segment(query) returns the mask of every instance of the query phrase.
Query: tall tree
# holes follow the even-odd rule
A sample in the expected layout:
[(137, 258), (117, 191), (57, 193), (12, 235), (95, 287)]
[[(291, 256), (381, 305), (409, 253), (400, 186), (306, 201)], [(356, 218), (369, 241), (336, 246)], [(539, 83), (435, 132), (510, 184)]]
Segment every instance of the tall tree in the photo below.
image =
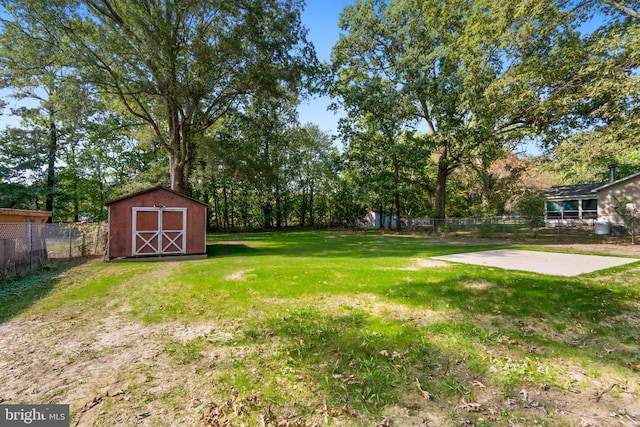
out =
[(552, 87), (549, 96), (566, 116), (574, 118), (581, 123), (580, 127), (564, 134), (565, 137), (573, 138), (577, 130), (584, 134), (578, 137), (584, 141), (591, 139), (591, 144), (621, 144), (627, 147), (635, 146), (640, 135), (640, 77), (637, 71), (640, 66), (640, 19), (637, 13), (640, 3), (636, 1), (587, 1), (579, 3), (577, 9), (579, 22), (594, 25), (593, 16), (599, 16), (599, 26), (593, 30), (582, 35), (575, 46), (560, 47), (559, 53), (569, 52), (566, 56), (573, 55), (572, 59), (561, 65), (567, 72), (563, 79)]
[[(535, 124), (538, 113), (536, 107), (544, 95), (529, 93), (526, 89), (532, 75), (525, 72), (532, 70), (531, 57), (543, 57), (548, 54), (545, 47), (553, 36), (546, 34), (559, 23), (553, 4), (542, 0), (531, 0), (516, 5), (512, 2), (416, 0), (357, 0), (354, 5), (346, 8), (341, 16), (340, 27), (344, 32), (333, 50), (332, 59), (336, 76), (333, 95), (340, 100), (344, 99), (345, 88), (358, 85), (365, 80), (381, 78), (393, 83), (401, 99), (395, 108), (405, 115), (405, 121), (424, 127), (431, 140), (436, 155), (435, 212), (437, 217), (445, 216), (446, 185), (448, 176), (459, 167), (472, 161), (474, 151), (482, 144), (502, 144), (507, 137)], [(535, 19), (525, 13), (534, 11)]]
[(289, 132), (291, 154), (289, 158), (288, 167), (294, 190), (298, 193), (298, 205), (297, 210), (300, 225), (305, 226), (307, 223), (305, 218), (309, 217), (308, 225), (314, 226), (318, 212), (317, 203), (318, 196), (326, 193), (335, 182), (337, 178), (332, 159), (338, 150), (332, 146), (332, 140), (330, 136), (322, 131), (317, 125), (307, 124), (301, 127), (294, 128)]
[(362, 185), (371, 185), (378, 198), (376, 203), (382, 218), (387, 208), (391, 207), (392, 214), (387, 216), (392, 217), (395, 212), (397, 230), (400, 230), (401, 223), (400, 218), (402, 211), (401, 204), (403, 181), (401, 177), (401, 169), (407, 163), (424, 161), (414, 152), (407, 151), (407, 142), (416, 139), (405, 137), (407, 118), (406, 113), (401, 106), (404, 100), (396, 85), (392, 82), (379, 76), (372, 76), (367, 79), (336, 88), (339, 92), (348, 116), (340, 121), (340, 130), (345, 140), (349, 141), (346, 151), (347, 156), (360, 169), (369, 171), (368, 177), (360, 176), (370, 181)]
[(171, 187), (178, 192), (188, 191), (187, 184), (198, 137), (229, 112), (259, 90), (270, 90), (276, 97), (280, 86), (296, 91), (315, 59), (313, 47), (305, 40), (306, 31), (301, 24), (300, 15), (303, 3), (299, 0), (224, 0), (213, 2), (205, 0), (166, 0), (155, 2), (120, 0), (92, 0), (43, 2), (35, 1), (9, 2), (11, 7), (43, 23), (64, 42), (65, 54), (72, 56), (83, 69), (86, 78), (106, 96), (118, 102), (125, 111), (149, 125), (164, 148), (169, 159)]
[(9, 128), (0, 133), (0, 181), (2, 188), (0, 195), (0, 206), (12, 208), (35, 209), (45, 209), (44, 200), (48, 191), (42, 185), (46, 178), (47, 152), (43, 144), (46, 139), (46, 133), (40, 132), (36, 129), (27, 130), (14, 128)]
[(56, 183), (56, 170), (59, 154), (71, 127), (91, 114), (87, 107), (87, 89), (73, 68), (67, 66), (67, 60), (59, 48), (59, 40), (50, 33), (47, 25), (4, 3), (6, 13), (0, 21), (0, 86), (11, 89), (11, 96), (19, 101), (25, 101), (26, 106), (13, 109), (13, 114), (20, 117), (22, 125), (29, 134), (28, 138), (33, 142), (37, 139), (41, 147), (40, 153), (46, 153), (45, 185), (41, 188), (45, 198), (44, 210), (52, 211), (54, 207), (54, 199), (57, 192)]

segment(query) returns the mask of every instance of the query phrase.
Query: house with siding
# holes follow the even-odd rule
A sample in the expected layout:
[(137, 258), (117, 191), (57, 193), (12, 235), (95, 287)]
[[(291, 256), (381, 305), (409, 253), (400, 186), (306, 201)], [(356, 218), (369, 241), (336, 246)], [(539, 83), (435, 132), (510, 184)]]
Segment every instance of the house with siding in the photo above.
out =
[(597, 221), (609, 223), (613, 225), (624, 225), (624, 220), (616, 211), (616, 205), (624, 198), (630, 206), (640, 208), (640, 172), (617, 180), (615, 166), (610, 166), (610, 182), (600, 183), (551, 187), (545, 194), (545, 222), (547, 226), (572, 226), (586, 224), (593, 224)]

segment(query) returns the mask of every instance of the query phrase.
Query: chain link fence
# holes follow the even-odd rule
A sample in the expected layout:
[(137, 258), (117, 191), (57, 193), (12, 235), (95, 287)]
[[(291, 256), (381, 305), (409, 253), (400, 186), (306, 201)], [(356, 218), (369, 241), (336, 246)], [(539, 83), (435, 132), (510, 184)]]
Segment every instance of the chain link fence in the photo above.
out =
[[(428, 234), (465, 237), (498, 238), (516, 238), (564, 236), (580, 236), (605, 235), (597, 230), (597, 223), (596, 219), (567, 221), (549, 221), (542, 217), (527, 218), (506, 216), (505, 217), (467, 218), (448, 218), (440, 219), (428, 218), (407, 220), (404, 224), (406, 229), (416, 232), (422, 232)], [(611, 231), (604, 234), (619, 238), (628, 236), (629, 232), (623, 225), (611, 225)]]
[(86, 223), (42, 224), (25, 222), (27, 223), (0, 223), (0, 280), (13, 276), (31, 273), (43, 262), (47, 260), (78, 257), (103, 254), (105, 249), (107, 232), (107, 224)]
[[(416, 218), (402, 219), (401, 224), (402, 230), (427, 234), (457, 237), (482, 237), (505, 238), (555, 236), (586, 236), (595, 234), (595, 220), (581, 220), (550, 223), (545, 223), (545, 217), (530, 218), (507, 216), (501, 217), (467, 218)], [(369, 219), (368, 221), (359, 221), (357, 228), (378, 228), (380, 224)], [(385, 229), (395, 229), (395, 219), (390, 225), (387, 220), (383, 223)], [(621, 236), (622, 234), (611, 233), (615, 236)]]
[[(487, 217), (483, 218), (432, 218), (410, 219), (406, 222), (407, 228), (412, 231), (419, 231), (431, 234), (438, 234), (480, 237), (492, 237), (523, 236), (552, 231), (549, 229), (545, 228), (544, 218), (525, 218), (503, 217)], [(562, 230), (554, 227), (552, 232), (557, 233), (558, 231), (565, 232), (569, 231), (569, 227), (564, 227)], [(575, 231), (575, 227), (571, 228)]]

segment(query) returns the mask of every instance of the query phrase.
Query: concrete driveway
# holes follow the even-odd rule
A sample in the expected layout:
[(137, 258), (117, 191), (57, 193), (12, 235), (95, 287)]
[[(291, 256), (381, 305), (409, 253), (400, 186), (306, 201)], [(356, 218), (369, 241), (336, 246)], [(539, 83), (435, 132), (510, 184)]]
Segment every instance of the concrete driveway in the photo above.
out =
[(497, 267), (509, 270), (518, 270), (550, 275), (565, 276), (575, 276), (604, 269), (623, 265), (640, 261), (639, 259), (603, 256), (559, 253), (504, 249), (500, 250), (483, 251), (432, 257), (432, 259), (478, 265)]

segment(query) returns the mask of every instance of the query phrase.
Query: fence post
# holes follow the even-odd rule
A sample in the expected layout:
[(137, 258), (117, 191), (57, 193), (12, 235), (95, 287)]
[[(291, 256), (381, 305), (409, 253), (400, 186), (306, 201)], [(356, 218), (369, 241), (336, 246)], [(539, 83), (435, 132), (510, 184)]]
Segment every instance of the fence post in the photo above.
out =
[(67, 227), (69, 235), (69, 258), (71, 258), (73, 257), (72, 252), (72, 226), (71, 228), (69, 224), (67, 224)]
[(29, 222), (28, 225), (28, 229), (29, 243), (28, 248), (29, 246), (29, 270), (30, 274), (33, 273), (33, 223)]

